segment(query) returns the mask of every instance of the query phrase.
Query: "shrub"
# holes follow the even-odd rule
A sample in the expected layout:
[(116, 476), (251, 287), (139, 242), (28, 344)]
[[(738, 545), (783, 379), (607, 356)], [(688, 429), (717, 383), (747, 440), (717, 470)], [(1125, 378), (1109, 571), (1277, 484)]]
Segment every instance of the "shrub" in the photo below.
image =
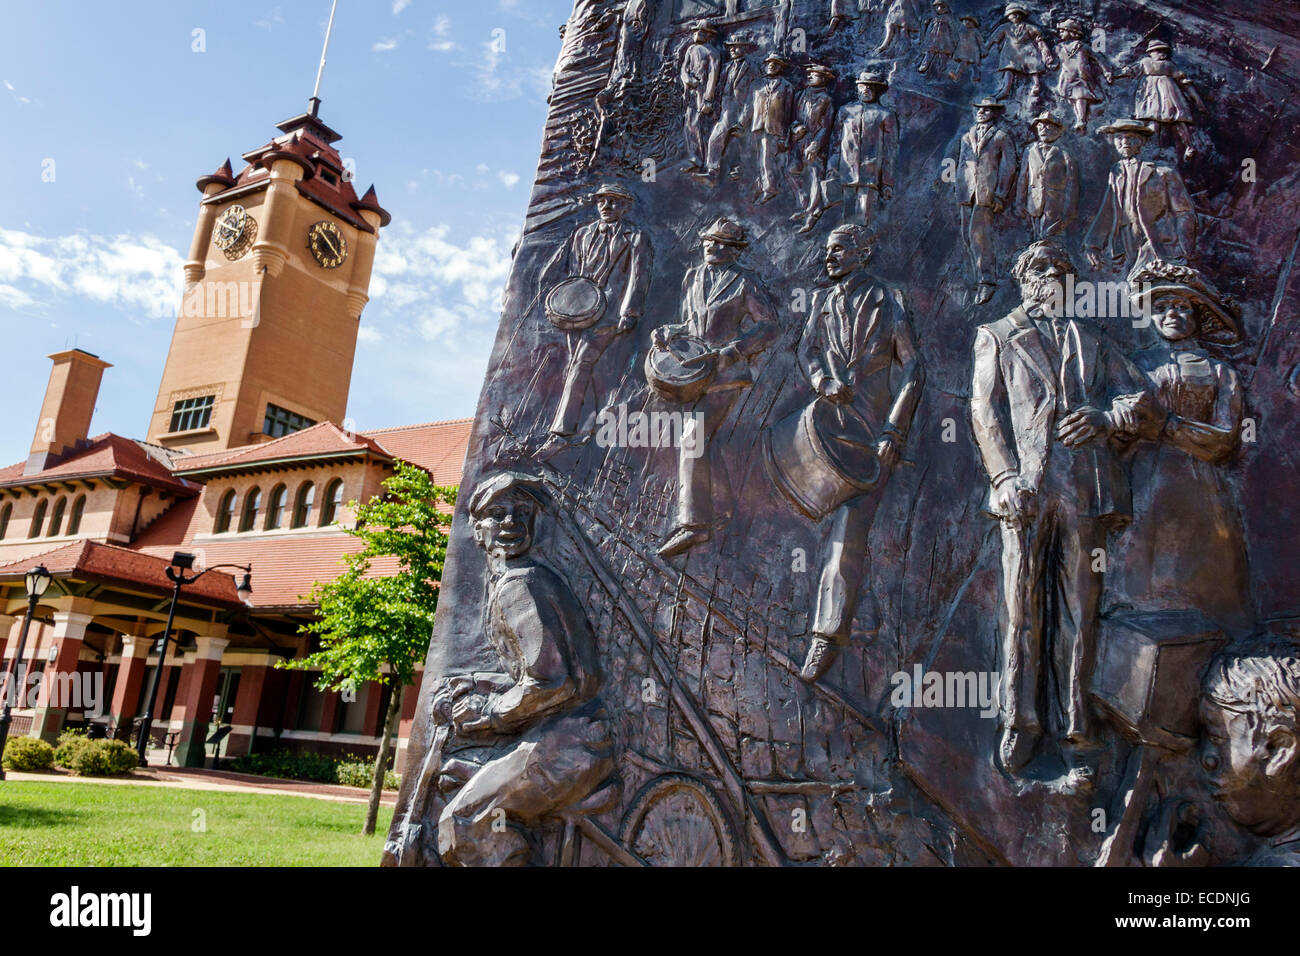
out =
[(103, 748), (96, 746), (94, 742), (87, 741), (86, 745), (77, 748), (71, 751), (71, 757), (67, 766), (74, 773), (81, 776), (105, 776), (110, 774), (108, 757)]
[[(335, 783), (369, 789), (372, 783), (373, 761), (352, 754), (340, 758), (311, 753), (292, 753), (285, 751), (233, 757), (224, 765), (233, 772), (325, 783)], [(391, 771), (385, 774), (385, 789), (395, 790), (399, 788), (400, 777)]]
[(130, 745), (122, 741), (114, 740), (99, 740), (94, 743), (104, 752), (109, 768), (109, 774), (124, 774), (132, 772), (139, 766), (138, 754)]
[(65, 731), (58, 739), (57, 747), (54, 752), (54, 762), (57, 766), (72, 769), (77, 755), (83, 750), (94, 743), (86, 737), (73, 731)]
[[(349, 786), (370, 789), (373, 783), (373, 762), (346, 759), (337, 764), (336, 771), (336, 779), (339, 784)], [(390, 770), (385, 772), (383, 785), (385, 790), (398, 790), (400, 785), (400, 777)]]
[(53, 746), (38, 738), (28, 737), (17, 737), (7, 741), (1, 762), (5, 769), (16, 771), (37, 771), (50, 769), (54, 761), (55, 753)]

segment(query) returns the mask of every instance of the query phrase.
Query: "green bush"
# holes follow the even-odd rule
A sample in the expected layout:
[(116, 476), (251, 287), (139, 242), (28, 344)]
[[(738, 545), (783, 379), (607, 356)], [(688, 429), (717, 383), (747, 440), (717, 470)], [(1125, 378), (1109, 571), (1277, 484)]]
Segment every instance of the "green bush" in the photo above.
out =
[(54, 752), (54, 763), (58, 766), (72, 770), (77, 754), (94, 743), (85, 736), (72, 731), (65, 731), (58, 739), (57, 746)]
[[(374, 764), (369, 761), (347, 760), (338, 763), (336, 769), (336, 779), (339, 784), (349, 786), (370, 789), (373, 783), (373, 776)], [(400, 785), (400, 776), (390, 770), (384, 774), (384, 790), (398, 790)]]
[(17, 737), (7, 741), (1, 762), (5, 770), (22, 771), (37, 771), (50, 769), (54, 761), (55, 753), (53, 746), (38, 738), (28, 737)]
[[(347, 755), (341, 758), (311, 753), (292, 753), (285, 751), (234, 757), (225, 763), (225, 767), (233, 772), (323, 783), (335, 783), (369, 789), (372, 783), (373, 761), (354, 755)], [(397, 790), (400, 782), (399, 776), (389, 770), (385, 776), (385, 789)]]
[(95, 745), (96, 742), (88, 741), (86, 745), (79, 747), (72, 751), (70, 761), (66, 766), (74, 773), (81, 776), (106, 776), (110, 774), (108, 756), (104, 749)]
[(114, 740), (102, 740), (94, 742), (104, 752), (109, 768), (109, 774), (124, 774), (132, 772), (139, 766), (139, 760), (137, 752), (128, 744), (122, 741)]

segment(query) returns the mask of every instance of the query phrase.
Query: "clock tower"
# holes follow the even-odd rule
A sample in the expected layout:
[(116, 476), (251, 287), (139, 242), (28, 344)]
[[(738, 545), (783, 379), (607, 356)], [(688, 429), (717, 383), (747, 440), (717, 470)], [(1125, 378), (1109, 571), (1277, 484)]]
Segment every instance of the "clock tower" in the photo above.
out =
[(242, 156), (246, 166), (236, 177), (229, 161), (197, 182), (202, 198), (192, 246), (185, 266), (186, 286), (148, 434), (149, 441), (171, 448), (210, 452), (269, 440), (322, 421), (344, 421), (360, 317), (366, 303), (379, 230), (392, 219), (379, 204), (373, 186), (359, 199), (335, 143), (342, 137), (319, 120), (320, 99), (313, 97), (307, 112), (277, 125), (281, 135)]

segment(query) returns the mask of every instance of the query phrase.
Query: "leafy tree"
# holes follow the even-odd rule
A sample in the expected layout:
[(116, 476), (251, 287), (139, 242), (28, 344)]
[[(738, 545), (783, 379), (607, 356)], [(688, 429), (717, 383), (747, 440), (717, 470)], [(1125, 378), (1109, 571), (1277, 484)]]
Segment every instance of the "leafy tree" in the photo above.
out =
[[(347, 569), (334, 581), (314, 584), (309, 599), (319, 607), (318, 618), (299, 630), (319, 637), (319, 650), (303, 658), (280, 663), (281, 668), (321, 670), (316, 688), (345, 692), (370, 681), (392, 688), (380, 748), (376, 759), (364, 833), (374, 833), (391, 745), (400, 718), (402, 690), (415, 682), (416, 668), (426, 656), (435, 614), (457, 488), (436, 486), (426, 470), (398, 461), (394, 474), (383, 482), (383, 494), (357, 507), (357, 526), (346, 530), (366, 543), (362, 550), (345, 558)], [(395, 557), (398, 567), (396, 574), (378, 577), (371, 564), (378, 559), (388, 564)]]

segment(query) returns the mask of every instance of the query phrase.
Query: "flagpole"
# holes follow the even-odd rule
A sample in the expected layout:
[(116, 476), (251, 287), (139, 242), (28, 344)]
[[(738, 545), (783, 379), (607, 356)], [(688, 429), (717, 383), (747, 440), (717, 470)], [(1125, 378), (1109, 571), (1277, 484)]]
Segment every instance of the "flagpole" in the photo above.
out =
[(311, 99), (314, 115), (320, 103), (319, 94), (331, 39), (338, 4), (338, 0), (333, 0), (324, 45), (313, 92)]

